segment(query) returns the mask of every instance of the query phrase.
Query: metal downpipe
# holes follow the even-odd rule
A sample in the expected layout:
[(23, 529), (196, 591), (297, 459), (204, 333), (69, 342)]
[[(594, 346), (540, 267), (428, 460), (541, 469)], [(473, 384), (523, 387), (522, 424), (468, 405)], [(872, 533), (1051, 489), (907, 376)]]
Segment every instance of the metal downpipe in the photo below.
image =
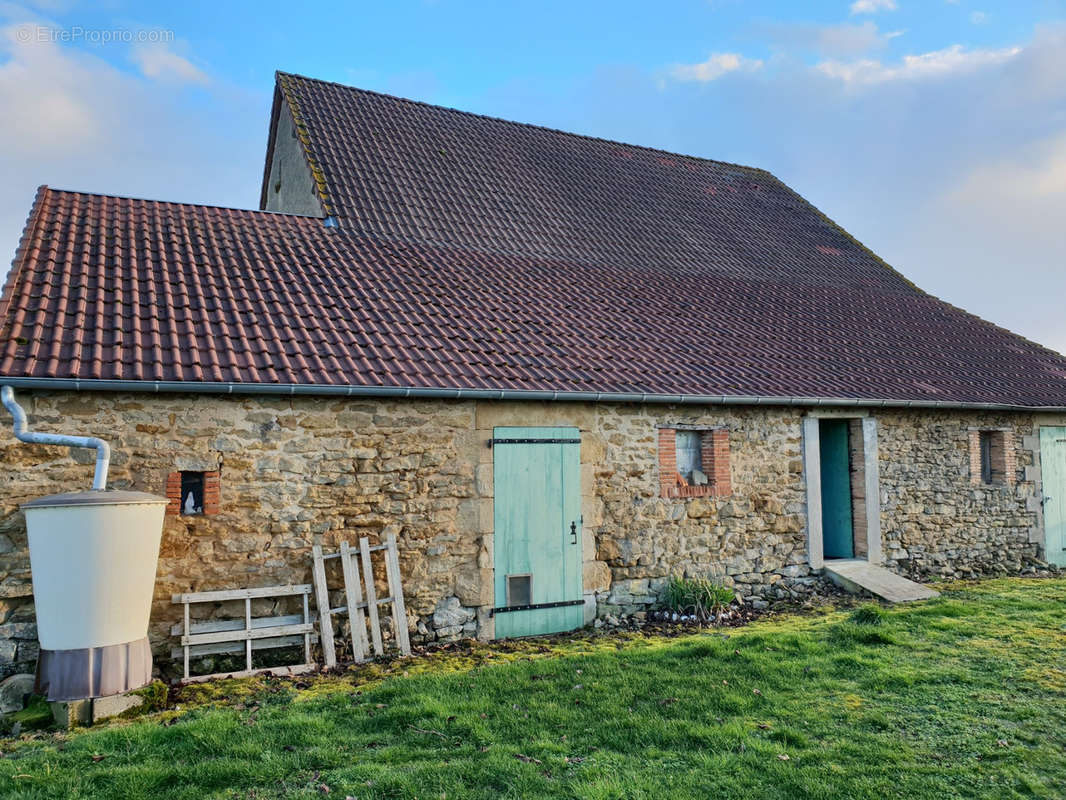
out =
[(100, 438), (27, 431), (27, 418), (24, 410), (15, 399), (13, 387), (9, 385), (3, 385), (0, 389), (0, 400), (14, 418), (13, 427), (16, 438), (22, 442), (96, 449), (97, 455), (92, 490), (103, 491), (106, 487), (110, 456), (110, 448), (108, 443)]

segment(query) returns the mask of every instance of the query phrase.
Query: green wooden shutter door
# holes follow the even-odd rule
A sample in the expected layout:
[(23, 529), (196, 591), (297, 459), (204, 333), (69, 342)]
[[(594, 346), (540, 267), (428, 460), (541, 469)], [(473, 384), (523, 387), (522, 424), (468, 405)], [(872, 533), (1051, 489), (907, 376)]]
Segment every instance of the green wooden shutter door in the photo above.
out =
[[(582, 600), (582, 535), (580, 501), (580, 445), (576, 443), (500, 443), (493, 447), (494, 481), (494, 540), (495, 606), (515, 605), (508, 598), (508, 576), (530, 576), (532, 604)], [(498, 612), (495, 616), (495, 631), (498, 638), (540, 634), (575, 629), (583, 624), (583, 606), (576, 605), (514, 612)], [(570, 427), (550, 428), (503, 427), (494, 429), (496, 439), (579, 439), (579, 430)]]
[(1066, 427), (1050, 426), (1042, 426), (1040, 430), (1041, 467), (1046, 554), (1047, 561), (1062, 566), (1066, 566)]

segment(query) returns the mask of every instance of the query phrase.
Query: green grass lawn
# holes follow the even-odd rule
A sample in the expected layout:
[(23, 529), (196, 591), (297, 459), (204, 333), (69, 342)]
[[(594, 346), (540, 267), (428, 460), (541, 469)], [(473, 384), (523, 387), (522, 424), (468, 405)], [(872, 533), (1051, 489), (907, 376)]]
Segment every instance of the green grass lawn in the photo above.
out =
[(190, 690), (179, 710), (87, 731), (0, 742), (0, 795), (32, 798), (277, 798), (335, 796), (364, 798), (639, 797), (810, 798), (1066, 797), (1066, 580), (1002, 580), (949, 587), (940, 600), (885, 610), (867, 606), (812, 616), (781, 616), (740, 629), (670, 638), (628, 636), (474, 647), (419, 660), (306, 681), (252, 680)]

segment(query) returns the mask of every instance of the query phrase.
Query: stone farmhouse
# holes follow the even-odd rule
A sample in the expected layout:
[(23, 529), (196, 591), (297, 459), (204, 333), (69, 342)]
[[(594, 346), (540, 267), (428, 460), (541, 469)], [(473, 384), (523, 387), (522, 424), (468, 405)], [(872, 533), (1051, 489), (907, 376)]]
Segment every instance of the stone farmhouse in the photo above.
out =
[[(574, 628), (600, 615), (647, 609), (671, 574), (714, 576), (754, 603), (804, 595), (835, 560), (859, 560), (909, 577), (1018, 573), (1045, 562), (1063, 563), (1066, 492), (1066, 358), (924, 293), (768, 172), (461, 112), (280, 72), (277, 79), (258, 211), (39, 189), (0, 302), (0, 382), (13, 386), (37, 430), (101, 435), (113, 448), (111, 488), (164, 493), (172, 500), (163, 536), (151, 635), (158, 656), (169, 653), (173, 593), (309, 581), (311, 545), (396, 534), (411, 626), (414, 638), (501, 637)], [(5, 424), (0, 433), (0, 672), (24, 671), (35, 656), (30, 569), (20, 503), (36, 496), (88, 487), (92, 452), (19, 444)]]

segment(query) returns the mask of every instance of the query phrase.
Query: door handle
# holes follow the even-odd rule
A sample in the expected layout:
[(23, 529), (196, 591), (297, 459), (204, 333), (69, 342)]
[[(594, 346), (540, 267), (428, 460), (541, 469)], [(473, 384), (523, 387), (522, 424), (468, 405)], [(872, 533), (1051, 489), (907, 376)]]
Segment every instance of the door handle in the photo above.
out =
[(576, 545), (577, 543), (577, 532), (576, 521), (571, 521), (570, 532), (572, 537), (571, 544)]

